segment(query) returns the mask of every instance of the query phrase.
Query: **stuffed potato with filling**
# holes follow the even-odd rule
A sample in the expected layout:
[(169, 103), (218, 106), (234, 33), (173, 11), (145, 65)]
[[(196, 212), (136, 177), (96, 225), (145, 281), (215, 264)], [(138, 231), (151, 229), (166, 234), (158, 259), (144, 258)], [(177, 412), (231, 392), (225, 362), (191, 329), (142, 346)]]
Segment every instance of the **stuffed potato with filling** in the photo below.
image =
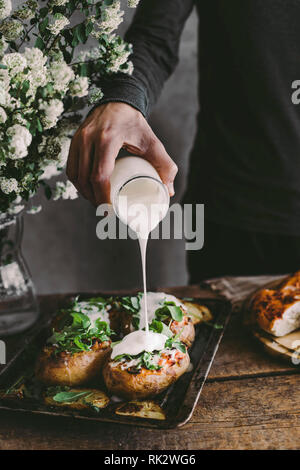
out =
[(127, 399), (142, 399), (152, 397), (161, 393), (172, 384), (183, 374), (187, 371), (190, 363), (190, 359), (188, 354), (175, 349), (161, 352), (157, 363), (158, 369), (149, 369), (145, 364), (140, 367), (135, 365), (131, 365), (132, 361), (128, 360), (121, 361), (111, 360), (107, 362), (103, 369), (103, 374), (105, 385), (110, 393)]
[(47, 343), (38, 357), (35, 368), (35, 374), (38, 380), (45, 384), (50, 385), (75, 386), (85, 384), (97, 377), (111, 351), (111, 338), (112, 332), (108, 323), (104, 321), (103, 302), (98, 299), (92, 299), (80, 302), (76, 299), (69, 310), (59, 314), (58, 317), (59, 321), (52, 324), (52, 335), (47, 341)]
[(42, 351), (37, 360), (35, 370), (35, 374), (38, 380), (47, 385), (56, 385), (75, 386), (85, 384), (97, 377), (111, 351), (110, 345), (110, 341), (107, 341), (99, 343), (96, 341), (90, 350), (72, 353), (68, 351), (56, 352), (55, 346), (46, 346)]

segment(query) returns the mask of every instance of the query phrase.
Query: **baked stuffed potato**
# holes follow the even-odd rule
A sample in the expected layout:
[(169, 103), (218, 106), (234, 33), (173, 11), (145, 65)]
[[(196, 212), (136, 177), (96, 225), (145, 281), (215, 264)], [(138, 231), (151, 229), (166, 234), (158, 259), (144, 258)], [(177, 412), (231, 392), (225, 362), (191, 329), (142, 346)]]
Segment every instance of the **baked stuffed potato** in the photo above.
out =
[[(187, 351), (183, 352), (175, 348), (171, 349), (166, 349), (154, 355), (150, 353), (146, 353), (134, 359), (125, 357), (120, 359), (111, 360), (106, 363), (103, 369), (103, 374), (105, 385), (110, 393), (126, 399), (142, 399), (152, 397), (161, 393), (179, 378), (183, 374), (187, 371), (190, 363), (190, 359)], [(143, 361), (140, 358), (146, 355)]]
[(111, 351), (110, 345), (110, 341), (98, 342), (96, 340), (90, 350), (72, 353), (68, 351), (57, 352), (55, 346), (46, 346), (42, 351), (37, 360), (35, 370), (35, 374), (38, 380), (47, 385), (58, 385), (75, 386), (85, 384), (93, 380), (98, 375)]
[(59, 322), (53, 324), (53, 334), (48, 340), (46, 345), (38, 357), (35, 368), (35, 374), (38, 380), (47, 385), (60, 385), (75, 386), (85, 384), (97, 377), (111, 351), (111, 338), (112, 332), (108, 324), (104, 319), (103, 310), (101, 302), (95, 308), (95, 299), (91, 299), (90, 307), (88, 301), (80, 302), (76, 300), (68, 311), (64, 311), (63, 317), (59, 313)]

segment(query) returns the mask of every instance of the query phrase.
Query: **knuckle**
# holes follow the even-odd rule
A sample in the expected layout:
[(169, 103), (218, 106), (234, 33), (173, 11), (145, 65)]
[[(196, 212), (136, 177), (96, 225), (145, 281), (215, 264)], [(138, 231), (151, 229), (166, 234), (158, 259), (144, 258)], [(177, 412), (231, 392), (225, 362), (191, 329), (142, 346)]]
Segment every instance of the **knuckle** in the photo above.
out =
[(112, 130), (108, 128), (104, 128), (106, 129), (101, 129), (99, 132), (99, 138), (102, 143), (110, 142), (108, 141), (112, 138), (113, 134)]
[(100, 184), (104, 182), (105, 182), (106, 178), (100, 173), (92, 173), (90, 177), (90, 180), (92, 184)]
[(87, 139), (89, 135), (89, 131), (87, 127), (83, 127), (82, 129), (81, 127), (79, 134), (82, 141), (83, 139), (83, 141)]
[(170, 166), (170, 174), (174, 177), (175, 177), (178, 171), (178, 167), (173, 161), (172, 164)]

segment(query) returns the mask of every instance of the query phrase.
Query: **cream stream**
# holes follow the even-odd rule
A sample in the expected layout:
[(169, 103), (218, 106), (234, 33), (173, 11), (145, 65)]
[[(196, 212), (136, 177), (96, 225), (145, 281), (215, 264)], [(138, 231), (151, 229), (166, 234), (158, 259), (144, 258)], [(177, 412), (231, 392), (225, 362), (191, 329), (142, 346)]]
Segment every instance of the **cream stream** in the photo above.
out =
[[(150, 232), (154, 229), (165, 216), (168, 210), (169, 204), (169, 198), (163, 185), (155, 179), (144, 177), (138, 177), (133, 179), (123, 186), (120, 191), (116, 202), (118, 215), (120, 219), (132, 229), (136, 233), (139, 243), (141, 255), (143, 279), (143, 318), (141, 322), (140, 328), (146, 327), (144, 332), (142, 329), (133, 332), (126, 336), (119, 344), (114, 347), (112, 358), (122, 354), (136, 355), (143, 351), (151, 351), (163, 349), (167, 336), (149, 331), (147, 294), (146, 259), (147, 244)], [(149, 165), (147, 161), (145, 164)]]

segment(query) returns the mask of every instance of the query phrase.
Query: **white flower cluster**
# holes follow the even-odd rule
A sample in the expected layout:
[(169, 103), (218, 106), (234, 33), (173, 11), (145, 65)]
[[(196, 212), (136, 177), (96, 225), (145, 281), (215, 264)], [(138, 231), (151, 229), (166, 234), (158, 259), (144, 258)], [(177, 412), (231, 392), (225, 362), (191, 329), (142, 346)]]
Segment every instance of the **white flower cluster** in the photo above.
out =
[(70, 0), (50, 0), (48, 3), (51, 8), (55, 6), (62, 6), (66, 4)]
[(57, 200), (61, 198), (67, 200), (65, 199), (70, 199), (72, 200), (77, 198), (78, 194), (76, 189), (71, 182), (67, 181), (66, 183), (62, 182), (57, 182), (56, 185), (55, 193), (53, 199)]
[(13, 41), (17, 39), (22, 35), (23, 31), (23, 26), (21, 22), (15, 19), (7, 18), (0, 25), (0, 33), (2, 33), (4, 37), (7, 41)]
[(141, 0), (128, 0), (128, 2), (127, 3), (129, 8), (136, 8), (138, 5), (140, 1)]
[(0, 20), (7, 18), (10, 14), (12, 9), (12, 5), (11, 0), (0, 0)]
[(76, 97), (83, 97), (87, 95), (88, 95), (89, 85), (89, 81), (87, 77), (82, 77), (78, 76), (70, 83), (69, 87), (71, 96)]
[(102, 99), (103, 95), (104, 97), (102, 90), (99, 88), (94, 87), (92, 88), (91, 88), (89, 96), (89, 102), (90, 104), (94, 104)]
[(11, 53), (5, 55), (2, 60), (2, 63), (7, 67), (8, 71), (11, 76), (14, 76), (21, 72), (25, 69), (27, 65), (27, 61), (26, 59), (22, 54), (18, 53)]
[(28, 0), (23, 4), (22, 4), (18, 9), (14, 11), (14, 17), (19, 19), (22, 20), (28, 20), (34, 17), (35, 16), (35, 12), (38, 7), (38, 3), (34, 0)]
[(7, 115), (5, 111), (1, 106), (0, 108), (0, 124), (1, 124), (5, 123), (7, 119)]
[(63, 61), (55, 61), (50, 65), (49, 70), (53, 83), (54, 89), (59, 92), (67, 92), (69, 84), (75, 77), (74, 71)]
[(1, 191), (5, 194), (9, 194), (14, 191), (15, 192), (17, 193), (18, 191), (18, 183), (16, 179), (14, 178), (10, 178), (0, 177), (0, 187)]
[(41, 117), (44, 128), (45, 129), (49, 129), (55, 126), (59, 118), (63, 111), (63, 102), (60, 100), (56, 99), (52, 99), (48, 102), (44, 101), (40, 102), (39, 109), (43, 111), (44, 113), (45, 114)]
[(115, 0), (111, 5), (107, 6), (102, 9), (101, 22), (95, 21), (91, 16), (90, 21), (94, 22), (95, 26), (99, 29), (94, 29), (91, 34), (98, 39), (103, 33), (109, 34), (116, 30), (123, 20), (124, 11), (121, 10), (121, 5), (119, 0)]
[(61, 30), (63, 30), (65, 26), (66, 26), (71, 22), (64, 15), (60, 13), (56, 13), (50, 20), (50, 21), (47, 27), (51, 34), (55, 36), (59, 34)]
[(15, 124), (7, 129), (7, 134), (10, 138), (9, 147), (9, 158), (13, 160), (24, 158), (28, 153), (28, 148), (31, 143), (32, 139), (32, 135), (27, 128), (19, 124)]

